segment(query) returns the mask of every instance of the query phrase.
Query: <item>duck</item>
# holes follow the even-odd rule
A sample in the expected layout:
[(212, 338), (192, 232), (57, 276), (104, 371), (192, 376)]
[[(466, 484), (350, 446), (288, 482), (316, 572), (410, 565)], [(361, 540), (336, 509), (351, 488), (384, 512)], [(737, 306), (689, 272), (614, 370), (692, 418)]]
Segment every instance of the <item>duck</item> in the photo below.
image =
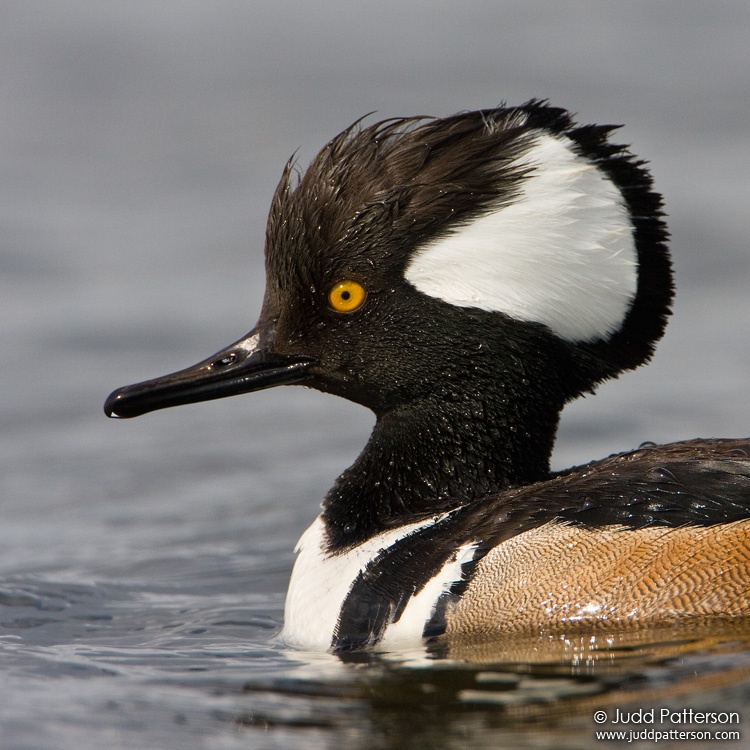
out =
[(532, 99), (521, 106), (500, 106), (441, 118), (404, 117), (367, 124), (359, 119), (325, 145), (304, 171), (289, 159), (271, 201), (265, 240), (266, 288), (258, 323), (248, 334), (195, 366), (113, 391), (104, 405), (108, 417), (130, 418), (158, 409), (294, 384), (337, 395), (370, 409), (376, 417), (371, 436), (356, 461), (339, 476), (298, 544), (285, 605), (283, 640), (293, 647), (343, 654), (459, 638), (502, 638), (539, 633), (628, 631), (694, 621), (738, 622), (750, 613), (750, 439), (696, 439), (635, 449), (560, 472), (549, 469), (560, 414), (566, 403), (649, 361), (670, 315), (674, 289), (663, 205), (645, 162), (611, 138), (618, 126), (579, 125), (569, 111)]

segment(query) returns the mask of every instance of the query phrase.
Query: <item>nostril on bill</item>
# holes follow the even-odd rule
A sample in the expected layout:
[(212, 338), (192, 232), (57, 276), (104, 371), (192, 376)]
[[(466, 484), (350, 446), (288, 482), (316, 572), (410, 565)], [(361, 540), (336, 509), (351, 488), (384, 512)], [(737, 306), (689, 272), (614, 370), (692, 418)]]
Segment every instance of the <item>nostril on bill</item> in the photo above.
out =
[(221, 368), (229, 366), (237, 361), (237, 354), (233, 352), (214, 361), (211, 366), (214, 368)]

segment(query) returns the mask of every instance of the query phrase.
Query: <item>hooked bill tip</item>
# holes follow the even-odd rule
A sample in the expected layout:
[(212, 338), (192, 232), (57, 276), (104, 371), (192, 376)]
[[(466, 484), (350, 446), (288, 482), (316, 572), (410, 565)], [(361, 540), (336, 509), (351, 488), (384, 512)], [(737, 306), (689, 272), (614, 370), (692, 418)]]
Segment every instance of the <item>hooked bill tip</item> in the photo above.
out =
[(120, 388), (110, 394), (105, 401), (103, 409), (106, 416), (115, 419), (120, 419), (127, 418), (126, 416), (118, 412), (118, 403), (121, 397)]

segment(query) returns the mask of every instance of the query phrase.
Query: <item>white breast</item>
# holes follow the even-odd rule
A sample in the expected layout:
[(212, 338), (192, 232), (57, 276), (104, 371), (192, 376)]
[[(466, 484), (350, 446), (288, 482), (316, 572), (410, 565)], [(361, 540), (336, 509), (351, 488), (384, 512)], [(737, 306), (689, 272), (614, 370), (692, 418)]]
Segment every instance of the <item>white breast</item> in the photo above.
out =
[[(330, 648), (344, 600), (358, 576), (382, 551), (419, 530), (438, 524), (450, 514), (445, 514), (385, 532), (369, 539), (345, 553), (331, 554), (325, 550), (325, 525), (321, 517), (317, 518), (300, 539), (296, 549), (298, 556), (293, 569), (286, 600), (284, 629), (281, 636), (289, 645), (312, 650), (326, 650)], [(439, 596), (461, 577), (461, 564), (468, 558), (473, 545), (462, 547), (408, 604), (399, 621), (388, 628), (383, 639), (386, 643), (421, 640), (424, 625), (431, 617)]]

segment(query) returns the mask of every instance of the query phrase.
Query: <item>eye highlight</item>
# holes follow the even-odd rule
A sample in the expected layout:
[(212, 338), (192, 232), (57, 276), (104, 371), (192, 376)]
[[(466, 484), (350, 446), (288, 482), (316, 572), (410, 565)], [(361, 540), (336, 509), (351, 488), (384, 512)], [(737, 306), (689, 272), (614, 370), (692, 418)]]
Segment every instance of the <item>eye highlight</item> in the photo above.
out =
[(332, 309), (338, 312), (352, 312), (358, 309), (365, 301), (367, 293), (364, 287), (356, 281), (352, 280), (342, 280), (334, 285), (329, 292), (328, 299), (330, 305)]

